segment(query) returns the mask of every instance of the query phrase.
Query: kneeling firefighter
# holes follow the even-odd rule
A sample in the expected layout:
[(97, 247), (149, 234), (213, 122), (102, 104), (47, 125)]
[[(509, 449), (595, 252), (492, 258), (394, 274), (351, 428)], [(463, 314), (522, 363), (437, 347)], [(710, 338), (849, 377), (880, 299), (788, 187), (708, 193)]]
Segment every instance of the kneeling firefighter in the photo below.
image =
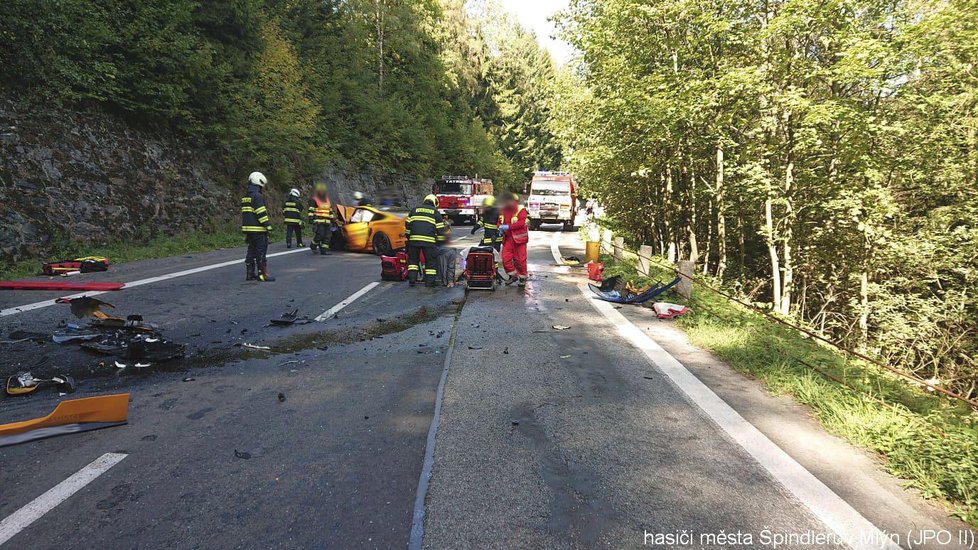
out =
[(292, 237), (295, 236), (297, 247), (302, 248), (304, 245), (302, 241), (302, 228), (303, 222), (300, 207), (300, 190), (293, 188), (284, 204), (283, 209), (284, 222), (286, 226), (286, 248), (292, 249)]
[(308, 212), (309, 218), (313, 226), (313, 231), (314, 235), (312, 240), (311, 249), (314, 253), (318, 251), (323, 255), (327, 254), (330, 247), (331, 234), (333, 217), (333, 209), (328, 194), (328, 189), (326, 183), (320, 182), (315, 185), (314, 193), (309, 203)]
[(420, 257), (423, 251), (425, 258), (425, 268), (424, 279), (427, 286), (434, 287), (437, 283), (436, 279), (437, 273), (436, 264), (438, 243), (445, 242), (447, 235), (447, 227), (441, 214), (437, 209), (438, 199), (435, 195), (428, 195), (421, 205), (412, 210), (406, 220), (406, 229), (405, 233), (408, 238), (408, 279), (411, 286), (415, 286), (420, 270)]
[(268, 232), (272, 229), (266, 205), (264, 194), (264, 188), (267, 182), (266, 178), (261, 172), (254, 172), (249, 175), (249, 183), (246, 194), (241, 200), (242, 228), (248, 246), (246, 258), (246, 265), (247, 271), (246, 280), (271, 281), (276, 280), (268, 274), (267, 264)]
[(483, 209), (479, 219), (477, 225), (473, 226), (471, 233), (474, 234), (479, 227), (483, 228), (483, 236), (480, 244), (484, 247), (493, 247), (498, 251), (500, 248), (500, 240), (498, 234), (499, 211), (496, 207), (496, 199), (492, 196), (488, 196), (482, 203)]
[(502, 236), (502, 249), (501, 253), (504, 267), (510, 279), (517, 278), (520, 287), (526, 286), (528, 276), (527, 261), (527, 246), (529, 235), (528, 227), (526, 222), (528, 214), (525, 208), (519, 204), (519, 196), (509, 192), (504, 201), (501, 209), (498, 228)]

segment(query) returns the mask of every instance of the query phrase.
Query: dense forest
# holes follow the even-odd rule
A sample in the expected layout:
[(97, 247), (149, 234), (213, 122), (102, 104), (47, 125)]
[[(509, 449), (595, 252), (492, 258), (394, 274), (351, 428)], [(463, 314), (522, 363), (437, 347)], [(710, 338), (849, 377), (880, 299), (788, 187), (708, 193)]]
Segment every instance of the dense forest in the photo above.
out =
[(110, 111), (138, 124), (181, 131), (195, 143), (218, 152), (231, 178), (261, 168), (281, 187), (313, 176), (329, 163), (430, 178), (447, 173), (489, 176), (507, 185), (518, 186), (532, 169), (560, 164), (560, 150), (547, 122), (555, 65), (532, 37), (493, 3), (467, 3), (460, 0), (56, 0), (6, 0), (0, 4), (0, 77), (7, 95), (41, 108), (50, 103)]
[(796, 318), (855, 348), (864, 349), (966, 395), (976, 397), (978, 288), (978, 6), (973, 0), (768, 0), (760, 3), (723, 0), (574, 0), (560, 23), (582, 58), (573, 81), (559, 90), (558, 133), (568, 142), (570, 163), (587, 190), (607, 205), (614, 227), (636, 244), (647, 243), (669, 258), (696, 258), (703, 273), (722, 279), (780, 314)]

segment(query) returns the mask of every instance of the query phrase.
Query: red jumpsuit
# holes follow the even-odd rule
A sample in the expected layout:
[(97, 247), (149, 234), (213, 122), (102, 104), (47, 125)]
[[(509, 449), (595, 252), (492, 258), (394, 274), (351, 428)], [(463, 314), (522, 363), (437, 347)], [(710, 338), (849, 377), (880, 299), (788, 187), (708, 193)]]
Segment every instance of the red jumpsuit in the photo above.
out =
[(527, 211), (520, 205), (500, 211), (499, 226), (508, 225), (509, 227), (503, 234), (501, 254), (504, 268), (510, 276), (517, 275), (521, 278), (526, 278), (528, 274), (527, 263), (527, 244), (528, 240)]

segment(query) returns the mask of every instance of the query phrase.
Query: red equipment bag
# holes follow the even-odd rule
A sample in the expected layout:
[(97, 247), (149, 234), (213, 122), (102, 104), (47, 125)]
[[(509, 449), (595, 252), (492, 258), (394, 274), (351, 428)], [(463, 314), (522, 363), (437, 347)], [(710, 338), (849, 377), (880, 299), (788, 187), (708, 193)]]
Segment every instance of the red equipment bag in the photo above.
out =
[(495, 290), (495, 284), (497, 275), (496, 271), (494, 250), (490, 247), (480, 247), (478, 248), (472, 248), (466, 258), (466, 289), (484, 289)]
[(104, 257), (85, 257), (72, 260), (65, 260), (57, 262), (50, 262), (42, 265), (42, 272), (46, 275), (60, 275), (66, 273), (78, 271), (82, 273), (99, 272), (107, 271), (109, 266), (109, 260)]
[(398, 251), (395, 256), (381, 256), (381, 265), (382, 269), (381, 278), (386, 281), (403, 281), (407, 279), (408, 275), (408, 254), (404, 251)]
[(598, 282), (602, 282), (603, 274), (604, 264), (600, 262), (590, 262), (588, 265), (588, 276), (590, 280)]

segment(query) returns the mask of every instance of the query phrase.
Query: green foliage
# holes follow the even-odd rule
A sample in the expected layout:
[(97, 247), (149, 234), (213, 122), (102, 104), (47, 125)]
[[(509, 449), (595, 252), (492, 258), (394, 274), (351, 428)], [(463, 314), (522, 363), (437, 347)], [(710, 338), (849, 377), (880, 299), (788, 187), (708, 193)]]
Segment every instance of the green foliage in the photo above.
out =
[(310, 177), (331, 162), (428, 177), (449, 173), (497, 178), (504, 185), (518, 186), (532, 168), (559, 164), (559, 149), (548, 129), (546, 99), (554, 65), (533, 39), (507, 18), (506, 32), (520, 39), (497, 50), (484, 39), (483, 27), (492, 21), (473, 18), (464, 0), (163, 0), (12, 0), (0, 3), (0, 78), (22, 98), (42, 104), (49, 101), (106, 107), (142, 124), (164, 124), (184, 130), (190, 139), (222, 152), (228, 172), (237, 179), (255, 169), (265, 170), (280, 187)]
[(862, 0), (817, 2), (784, 0), (752, 5), (729, 0), (574, 0), (562, 19), (565, 34), (581, 51), (582, 60), (555, 104), (558, 136), (569, 144), (570, 164), (587, 194), (599, 198), (618, 231), (636, 244), (649, 244), (668, 259), (696, 258), (703, 269), (777, 312), (962, 394), (978, 398), (978, 296), (974, 292), (978, 268), (978, 100), (976, 4), (970, 0)]
[[(761, 379), (773, 393), (790, 395), (812, 408), (816, 417), (830, 431), (880, 455), (891, 473), (910, 482), (926, 496), (946, 500), (956, 515), (973, 524), (978, 524), (978, 417), (966, 406), (907, 385), (904, 380), (864, 363), (852, 360), (756, 313), (745, 309), (706, 289), (694, 286), (694, 298), (688, 304), (694, 313), (679, 319), (680, 324), (695, 345), (711, 350), (733, 367)], [(653, 277), (639, 277), (634, 259), (617, 262), (610, 256), (602, 256), (606, 276), (621, 275), (638, 286), (671, 277), (671, 270), (653, 264)], [(669, 300), (682, 302), (681, 298), (672, 295)]]

